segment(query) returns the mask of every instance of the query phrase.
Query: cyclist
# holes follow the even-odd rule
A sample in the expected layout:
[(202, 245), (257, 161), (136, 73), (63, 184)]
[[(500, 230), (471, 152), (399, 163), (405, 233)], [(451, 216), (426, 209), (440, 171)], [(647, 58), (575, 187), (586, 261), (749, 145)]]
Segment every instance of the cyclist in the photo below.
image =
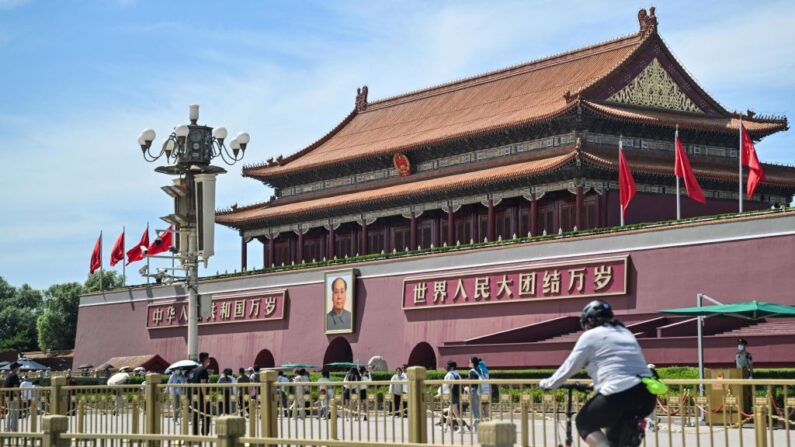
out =
[(592, 379), (596, 394), (584, 404), (576, 418), (576, 426), (580, 435), (590, 447), (603, 447), (618, 446), (625, 427), (638, 418), (643, 418), (655, 408), (655, 398), (641, 381), (641, 377), (652, 377), (637, 340), (614, 316), (612, 309), (606, 302), (595, 300), (586, 305), (581, 314), (580, 323), (585, 332), (580, 336), (569, 356), (553, 375), (539, 383), (540, 388), (555, 389), (584, 367)]

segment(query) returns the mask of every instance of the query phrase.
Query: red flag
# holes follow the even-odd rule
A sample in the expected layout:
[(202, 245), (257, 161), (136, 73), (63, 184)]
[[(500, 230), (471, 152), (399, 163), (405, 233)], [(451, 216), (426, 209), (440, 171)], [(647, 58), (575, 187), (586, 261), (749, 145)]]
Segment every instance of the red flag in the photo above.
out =
[(636, 185), (628, 164), (624, 156), (622, 144), (620, 140), (619, 149), (619, 179), (620, 199), (620, 203), (622, 207), (622, 216), (626, 216), (627, 209), (630, 202), (636, 194)]
[(171, 248), (173, 239), (173, 229), (171, 224), (165, 231), (160, 233), (153, 243), (148, 247), (148, 255), (153, 255), (167, 251)]
[(149, 242), (148, 225), (147, 226), (142, 237), (139, 242), (139, 243), (132, 247), (127, 253), (127, 264), (137, 261), (142, 260), (144, 255), (144, 250), (149, 246)]
[(749, 199), (752, 198), (753, 193), (760, 182), (765, 180), (765, 176), (761, 164), (758, 159), (753, 143), (745, 128), (741, 125), (741, 161), (742, 165), (750, 167), (747, 180), (747, 194)]
[(102, 239), (102, 232), (99, 237), (95, 244), (95, 246), (92, 252), (90, 263), (90, 274), (93, 274), (97, 270), (101, 268), (102, 260), (101, 261)]
[(110, 256), (110, 266), (113, 266), (120, 261), (123, 261), (125, 256), (124, 248), (125, 242), (125, 235), (124, 230), (117, 239), (114, 244), (111, 251)]
[(705, 198), (702, 190), (692, 170), (685, 150), (679, 138), (677, 130), (675, 137), (675, 175), (678, 177), (683, 178), (688, 196), (692, 199), (703, 204), (705, 203)]

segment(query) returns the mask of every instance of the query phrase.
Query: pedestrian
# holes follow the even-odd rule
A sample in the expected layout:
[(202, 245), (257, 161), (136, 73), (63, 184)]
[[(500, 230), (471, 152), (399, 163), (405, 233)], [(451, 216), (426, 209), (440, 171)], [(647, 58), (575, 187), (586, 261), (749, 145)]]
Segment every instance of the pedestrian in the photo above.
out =
[(490, 378), (488, 369), (485, 362), (481, 357), (478, 364), (478, 369), (481, 379), (483, 382), (480, 386), (480, 395), (483, 399), (480, 399), (481, 407), (481, 419), (485, 420), (489, 418), (490, 403), (494, 400), (491, 398), (492, 394), (498, 394), (497, 388), (495, 384), (493, 391), (492, 389), (492, 385), (488, 382)]
[[(280, 396), (280, 401), (284, 416), (288, 416), (288, 395), (290, 390), (288, 385), (277, 386), (277, 392)], [(288, 377), (284, 373), (282, 370), (278, 370), (277, 383), (289, 383), (290, 381)]]
[(319, 414), (320, 418), (329, 418), (329, 405), (334, 403), (333, 402), (334, 395), (332, 387), (327, 385), (332, 382), (330, 378), (330, 374), (327, 369), (323, 369), (321, 373), (321, 378), (317, 380), (319, 384), (318, 388), (319, 404), (320, 410)]
[(20, 406), (20, 396), (13, 389), (19, 387), (21, 383), (18, 374), (19, 369), (21, 365), (15, 361), (9, 365), (9, 372), (4, 381), (3, 388), (10, 389), (5, 392), (6, 396), (7, 410), (5, 428), (5, 432), (14, 432), (18, 431), (18, 425)]
[(450, 396), (450, 406), (448, 407), (447, 418), (442, 431), (447, 431), (447, 424), (456, 432), (461, 430), (462, 421), (460, 417), (460, 385), (448, 383), (462, 379), (460, 375), (456, 370), (458, 364), (452, 360), (447, 362), (446, 369), (447, 372), (443, 379), (446, 383), (443, 384), (442, 391), (442, 396)]
[(401, 367), (396, 367), (395, 374), (391, 377), (390, 392), (392, 395), (392, 412), (395, 417), (401, 417), (399, 416), (407, 417), (404, 407), (405, 402), (402, 398), (404, 394), (407, 394), (407, 383), (398, 383), (401, 382), (405, 382), (408, 380), (403, 368)]
[[(248, 403), (244, 397), (248, 391), (248, 385), (242, 385), (237, 388), (237, 395), (238, 407), (241, 413), (241, 415), (245, 409), (246, 416), (250, 411)], [(244, 368), (240, 367), (238, 373), (236, 381), (240, 384), (246, 384), (251, 383), (250, 377), (246, 373)]]
[[(205, 401), (205, 395), (209, 390), (204, 386), (200, 386), (191, 390), (196, 393), (195, 405), (193, 408), (193, 434), (197, 436), (200, 432), (203, 435), (208, 435), (210, 431), (211, 419), (209, 411)], [(208, 353), (204, 352), (199, 354), (199, 360), (200, 366), (196, 367), (193, 371), (191, 383), (200, 385), (205, 385), (209, 383), (209, 374), (208, 367), (210, 363), (210, 357)], [(199, 427), (201, 421), (201, 430)]]
[[(177, 424), (180, 424), (181, 398), (185, 393), (185, 388), (177, 386), (172, 386), (168, 388), (172, 401), (173, 417)], [(182, 369), (175, 369), (171, 374), (167, 382), (168, 385), (179, 385), (187, 383), (187, 379)]]
[(737, 340), (738, 348), (735, 358), (736, 367), (742, 370), (742, 378), (753, 378), (753, 362), (752, 355), (747, 350), (747, 342), (744, 338), (740, 338)]
[(367, 422), (367, 417), (366, 415), (369, 409), (367, 397), (367, 390), (368, 384), (363, 382), (370, 382), (372, 381), (369, 370), (366, 367), (362, 366), (359, 371), (361, 376), (360, 381), (362, 382), (359, 387), (359, 412), (364, 413), (363, 420)]
[[(480, 395), (480, 388), (478, 383), (474, 383), (469, 386), (470, 403), (473, 420), (473, 428), (476, 429), (480, 421), (481, 416)], [(469, 365), (470, 369), (468, 373), (468, 379), (480, 381), (482, 378), (479, 368), (480, 359), (474, 355), (469, 361)]]
[[(221, 414), (230, 414), (231, 410), (231, 395), (233, 395), (233, 387), (221, 387), (220, 392), (224, 395), (223, 402), (223, 406), (221, 410)], [(228, 384), (237, 383), (233, 375), (233, 372), (231, 368), (225, 368), (222, 372), (217, 381), (218, 384)]]
[(294, 417), (295, 415), (303, 419), (305, 415), (305, 410), (304, 387), (301, 383), (310, 382), (305, 369), (302, 368), (294, 370), (294, 374), (292, 382), (296, 384), (294, 388), (294, 399), (292, 408)]
[(359, 370), (355, 367), (351, 367), (342, 381), (349, 384), (344, 385), (343, 396), (343, 403), (347, 408), (353, 418), (353, 405), (354, 395), (359, 392), (358, 385), (350, 382), (358, 382), (362, 379)]

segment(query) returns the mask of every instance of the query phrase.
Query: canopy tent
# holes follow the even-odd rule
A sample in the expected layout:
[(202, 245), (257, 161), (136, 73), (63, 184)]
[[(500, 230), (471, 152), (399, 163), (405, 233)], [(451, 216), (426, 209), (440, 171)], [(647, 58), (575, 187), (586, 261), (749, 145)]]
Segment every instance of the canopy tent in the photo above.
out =
[[(757, 320), (767, 318), (795, 318), (795, 306), (784, 305), (773, 303), (753, 301), (729, 304), (724, 304), (699, 292), (697, 296), (697, 306), (691, 307), (659, 310), (663, 313), (694, 316), (698, 317), (697, 329), (698, 347), (699, 379), (704, 379), (703, 335), (702, 330), (704, 318), (715, 316), (727, 316), (751, 320)], [(703, 306), (704, 298), (716, 305)]]
[[(50, 368), (35, 361), (30, 359), (24, 358), (20, 358), (14, 362), (19, 365), (20, 371), (45, 371), (50, 369)], [(15, 363), (13, 362), (0, 368), (0, 370), (11, 370), (11, 365)]]

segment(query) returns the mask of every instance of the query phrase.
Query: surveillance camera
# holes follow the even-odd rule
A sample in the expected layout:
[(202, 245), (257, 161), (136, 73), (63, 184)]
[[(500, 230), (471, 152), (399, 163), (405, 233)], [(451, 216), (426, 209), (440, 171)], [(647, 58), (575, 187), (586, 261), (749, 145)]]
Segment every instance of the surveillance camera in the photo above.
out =
[(148, 267), (146, 266), (142, 266), (138, 271), (140, 275), (145, 276), (148, 274)]
[(156, 268), (156, 270), (158, 274), (164, 273), (168, 270), (165, 268)]
[(160, 245), (162, 244), (162, 239), (159, 237), (158, 237), (154, 240), (154, 244), (159, 246)]
[(148, 253), (148, 248), (144, 246), (141, 246), (140, 249), (143, 254), (146, 255), (147, 251)]

